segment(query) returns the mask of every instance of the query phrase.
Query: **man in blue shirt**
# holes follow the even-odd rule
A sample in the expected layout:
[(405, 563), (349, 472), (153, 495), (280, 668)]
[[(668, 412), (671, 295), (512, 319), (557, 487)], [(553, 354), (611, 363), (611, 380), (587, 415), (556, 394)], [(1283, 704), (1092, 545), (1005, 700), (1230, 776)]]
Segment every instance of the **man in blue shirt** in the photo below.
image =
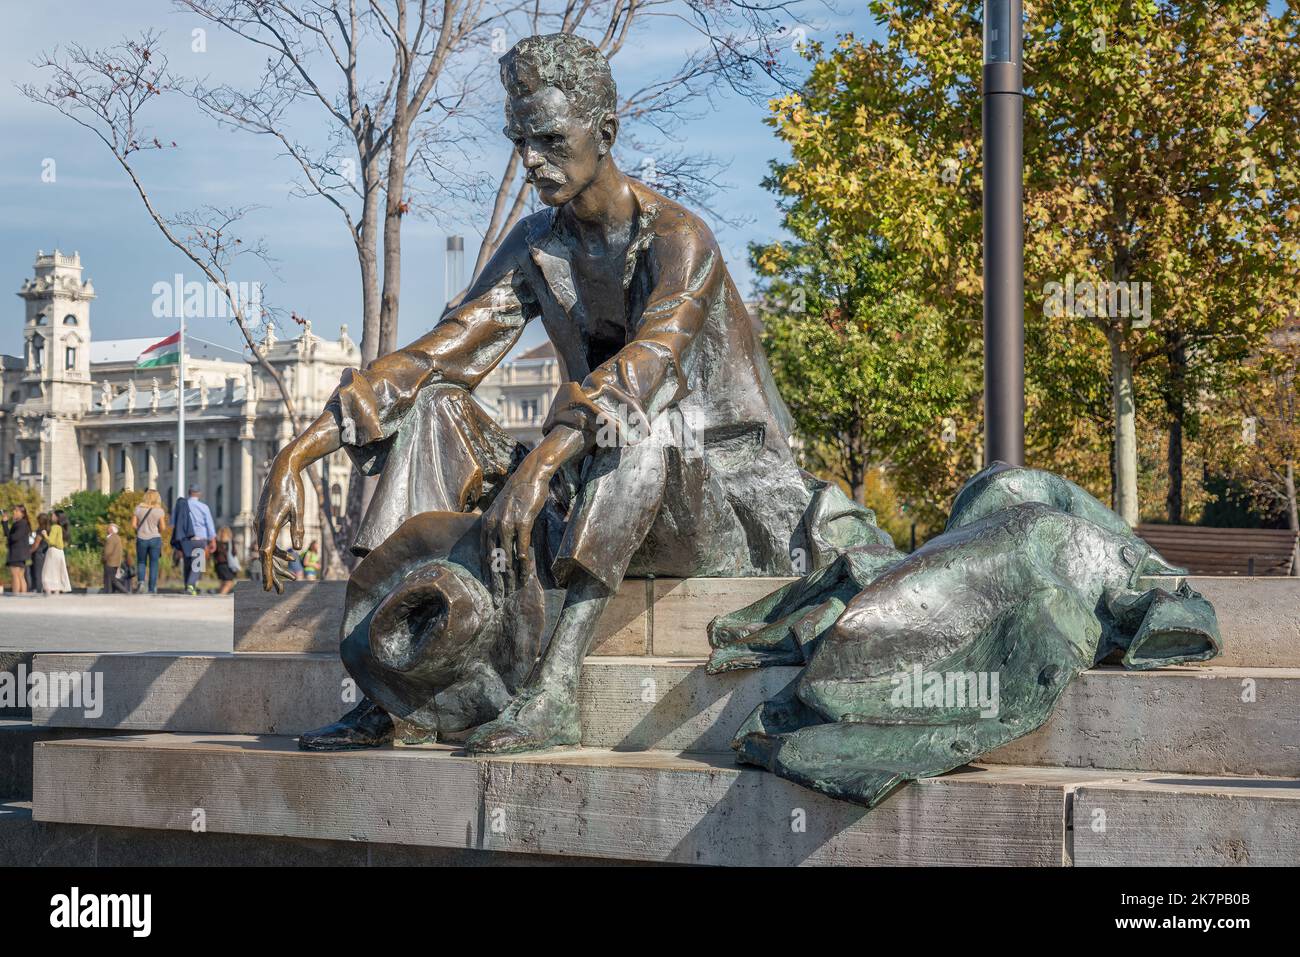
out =
[(179, 537), (179, 545), (185, 565), (186, 592), (190, 594), (197, 594), (197, 583), (203, 572), (204, 554), (215, 541), (216, 533), (215, 525), (209, 508), (201, 499), (201, 490), (196, 486), (190, 486), (187, 499), (178, 500), (172, 514), (172, 525)]

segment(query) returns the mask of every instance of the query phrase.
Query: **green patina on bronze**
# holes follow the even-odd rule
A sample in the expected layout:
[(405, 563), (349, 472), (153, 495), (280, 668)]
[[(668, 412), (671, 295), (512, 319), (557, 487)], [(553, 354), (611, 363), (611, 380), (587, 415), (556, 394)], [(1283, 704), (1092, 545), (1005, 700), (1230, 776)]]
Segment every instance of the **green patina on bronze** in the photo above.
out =
[(874, 807), (899, 783), (950, 771), (1042, 726), (1068, 683), (1081, 672), (1113, 657), (1126, 668), (1141, 669), (1212, 658), (1222, 650), (1212, 605), (1184, 584), (1174, 591), (1140, 586), (1142, 576), (1178, 573), (1106, 508), (1076, 485), (1050, 473), (995, 464), (975, 476), (959, 494), (945, 532), (908, 557), (876, 543), (848, 548), (839, 560), (749, 607), (712, 622), (710, 672), (789, 664), (804, 665), (797, 679), (750, 715), (732, 741), (740, 760), (835, 797)]

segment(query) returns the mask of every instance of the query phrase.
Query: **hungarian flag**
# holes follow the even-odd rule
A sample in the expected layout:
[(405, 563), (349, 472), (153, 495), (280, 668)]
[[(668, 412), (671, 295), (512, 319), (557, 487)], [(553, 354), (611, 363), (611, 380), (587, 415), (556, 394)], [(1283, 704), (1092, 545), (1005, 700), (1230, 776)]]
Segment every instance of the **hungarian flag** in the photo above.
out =
[(179, 351), (180, 333), (178, 332), (152, 345), (138, 356), (137, 363), (137, 368), (143, 368), (154, 367), (178, 363), (180, 358)]

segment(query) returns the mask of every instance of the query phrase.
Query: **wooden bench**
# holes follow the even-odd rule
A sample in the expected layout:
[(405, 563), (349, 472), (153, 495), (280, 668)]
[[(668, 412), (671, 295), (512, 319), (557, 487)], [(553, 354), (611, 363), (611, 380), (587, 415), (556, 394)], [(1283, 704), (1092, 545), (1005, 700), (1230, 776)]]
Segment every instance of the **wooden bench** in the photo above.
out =
[(1136, 533), (1171, 563), (1187, 568), (1192, 575), (1231, 575), (1286, 576), (1293, 574), (1297, 534), (1289, 530), (1225, 528), (1187, 525), (1143, 524), (1136, 527)]

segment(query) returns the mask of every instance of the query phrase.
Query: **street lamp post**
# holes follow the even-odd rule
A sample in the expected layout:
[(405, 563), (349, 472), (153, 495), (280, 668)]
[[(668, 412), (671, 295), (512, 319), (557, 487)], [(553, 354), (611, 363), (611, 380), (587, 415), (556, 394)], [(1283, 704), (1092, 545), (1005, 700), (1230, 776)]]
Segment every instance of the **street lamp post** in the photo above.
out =
[(1021, 0), (984, 0), (983, 114), (984, 307), (985, 461), (1024, 465), (1024, 376), (1022, 139)]

